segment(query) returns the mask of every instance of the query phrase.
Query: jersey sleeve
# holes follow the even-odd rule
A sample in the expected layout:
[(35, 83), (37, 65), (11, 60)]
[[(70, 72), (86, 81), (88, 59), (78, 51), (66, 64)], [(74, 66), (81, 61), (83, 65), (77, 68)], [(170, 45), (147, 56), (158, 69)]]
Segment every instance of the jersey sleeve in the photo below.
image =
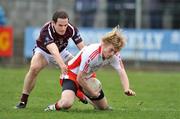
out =
[(72, 40), (73, 40), (75, 44), (77, 44), (83, 41), (82, 40), (82, 39), (78, 30), (75, 26), (74, 28), (74, 35), (72, 36)]
[(122, 69), (121, 62), (122, 62), (120, 54), (119, 53), (116, 55), (114, 55), (110, 63), (110, 64), (114, 69), (118, 71)]
[(48, 35), (44, 37), (44, 45), (46, 46), (54, 42), (53, 38), (52, 40)]

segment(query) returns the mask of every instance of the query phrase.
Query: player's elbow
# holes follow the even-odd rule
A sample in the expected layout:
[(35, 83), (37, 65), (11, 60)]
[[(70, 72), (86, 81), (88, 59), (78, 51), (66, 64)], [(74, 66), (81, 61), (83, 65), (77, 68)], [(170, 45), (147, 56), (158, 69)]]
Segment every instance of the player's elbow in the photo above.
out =
[(82, 82), (82, 78), (77, 78), (77, 81), (80, 85)]
[(83, 87), (84, 86), (84, 82), (82, 78), (78, 78), (80, 79), (77, 79), (78, 84)]

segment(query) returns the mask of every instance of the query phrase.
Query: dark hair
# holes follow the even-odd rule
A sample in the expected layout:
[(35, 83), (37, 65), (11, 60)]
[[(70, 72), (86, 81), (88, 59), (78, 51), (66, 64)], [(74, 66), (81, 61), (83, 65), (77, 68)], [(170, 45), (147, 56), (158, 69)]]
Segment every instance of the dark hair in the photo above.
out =
[(53, 15), (52, 20), (56, 23), (58, 18), (66, 19), (67, 17), (69, 20), (68, 14), (64, 11), (56, 11)]

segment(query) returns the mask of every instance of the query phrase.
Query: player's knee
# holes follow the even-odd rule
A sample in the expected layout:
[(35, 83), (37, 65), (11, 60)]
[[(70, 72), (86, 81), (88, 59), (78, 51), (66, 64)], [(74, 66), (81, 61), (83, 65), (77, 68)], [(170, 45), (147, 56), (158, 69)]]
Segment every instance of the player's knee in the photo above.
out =
[(38, 73), (39, 73), (40, 69), (41, 71), (41, 66), (39, 65), (31, 65), (30, 68), (30, 72), (35, 75)]
[(68, 109), (72, 107), (73, 103), (71, 101), (67, 100), (62, 100), (61, 104), (61, 108), (66, 109)]
[(106, 100), (102, 100), (101, 103), (98, 103), (97, 106), (99, 110), (106, 110), (110, 107), (109, 106)]
[(98, 109), (101, 110), (106, 110), (110, 107), (106, 105), (102, 105), (104, 106), (99, 106)]

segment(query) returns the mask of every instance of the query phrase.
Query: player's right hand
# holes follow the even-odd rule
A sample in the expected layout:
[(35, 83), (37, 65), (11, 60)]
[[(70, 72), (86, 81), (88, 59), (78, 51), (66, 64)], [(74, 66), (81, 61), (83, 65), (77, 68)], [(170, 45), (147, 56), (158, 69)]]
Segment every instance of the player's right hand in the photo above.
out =
[(128, 96), (135, 96), (136, 94), (133, 90), (129, 89), (123, 92)]
[(62, 74), (66, 74), (68, 70), (67, 66), (64, 64), (61, 66), (61, 72)]

